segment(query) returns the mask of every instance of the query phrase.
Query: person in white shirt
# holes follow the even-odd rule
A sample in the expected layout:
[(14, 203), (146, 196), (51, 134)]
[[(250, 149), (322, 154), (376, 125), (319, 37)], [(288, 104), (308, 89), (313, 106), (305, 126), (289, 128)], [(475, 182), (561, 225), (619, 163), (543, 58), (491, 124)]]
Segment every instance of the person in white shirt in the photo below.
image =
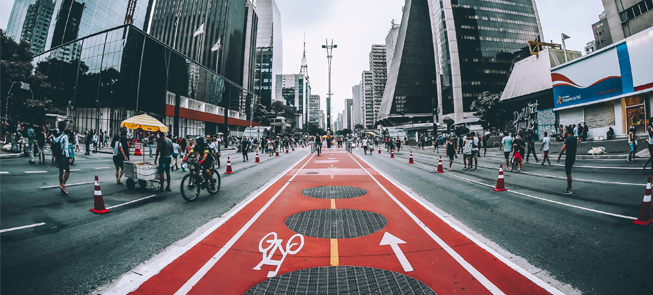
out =
[(367, 155), (368, 141), (365, 137), (362, 141), (362, 144), (365, 155), (366, 153)]
[(474, 159), (475, 166), (474, 170), (477, 170), (478, 162), (479, 147), (480, 141), (478, 136), (473, 132), (472, 133), (473, 140), (472, 151), (472, 155), (470, 159), (469, 167), (470, 169), (468, 170), (471, 170), (471, 159)]
[(178, 142), (179, 141), (178, 138), (174, 138), (172, 142), (173, 142), (173, 149), (172, 158), (174, 162), (174, 164), (170, 166), (172, 170), (179, 170), (178, 163), (178, 157), (180, 149), (180, 146)]
[(540, 150), (543, 150), (544, 154), (543, 159), (541, 165), (543, 166), (546, 160), (548, 162), (548, 166), (552, 166), (551, 165), (549, 157), (550, 139), (547, 132), (544, 132), (544, 137), (542, 141), (542, 145)]

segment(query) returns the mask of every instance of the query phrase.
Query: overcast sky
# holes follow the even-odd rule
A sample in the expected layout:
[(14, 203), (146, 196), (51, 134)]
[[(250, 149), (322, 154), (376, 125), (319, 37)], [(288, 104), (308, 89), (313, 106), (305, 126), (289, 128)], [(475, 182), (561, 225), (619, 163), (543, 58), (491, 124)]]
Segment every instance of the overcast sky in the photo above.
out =
[[(339, 46), (333, 51), (332, 70), (332, 116), (344, 109), (344, 99), (352, 97), (352, 86), (360, 82), (361, 72), (368, 69), (368, 55), (372, 44), (385, 44), (385, 38), (390, 28), (392, 19), (399, 23), (401, 19), (401, 8), (405, 1), (401, 0), (276, 0), (281, 13), (283, 34), (284, 62), (283, 69), (286, 74), (299, 73), (305, 33), (308, 68), (313, 94), (319, 94), (322, 99), (321, 109), (326, 109), (326, 94), (328, 90), (328, 81), (326, 51), (320, 47), (329, 39)], [(560, 33), (565, 33), (572, 37), (566, 41), (567, 48), (582, 51), (587, 42), (593, 40), (591, 24), (598, 21), (598, 15), (603, 11), (602, 0), (536, 0), (542, 25), (545, 40), (560, 44)], [(6, 29), (9, 17), (14, 0), (2, 0), (0, 4), (0, 28)]]

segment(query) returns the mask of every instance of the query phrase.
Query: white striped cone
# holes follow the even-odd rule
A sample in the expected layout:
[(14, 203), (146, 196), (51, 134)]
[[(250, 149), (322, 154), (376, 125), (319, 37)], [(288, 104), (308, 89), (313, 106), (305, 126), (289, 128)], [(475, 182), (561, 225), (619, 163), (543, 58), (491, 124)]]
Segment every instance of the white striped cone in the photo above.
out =
[(227, 165), (225, 174), (233, 174), (232, 168), (231, 166), (230, 157), (228, 157)]
[(409, 160), (409, 164), (414, 164), (412, 151), (411, 150)]
[(442, 158), (440, 155), (437, 171), (437, 173), (444, 173), (442, 162)]
[(90, 209), (90, 211), (96, 213), (100, 214), (110, 212), (110, 210), (106, 209), (103, 199), (102, 195), (98, 178), (97, 174), (95, 177), (94, 202), (94, 208)]
[(260, 163), (258, 151), (256, 153), (255, 163)]
[(650, 216), (651, 204), (652, 176), (649, 176), (649, 177), (640, 213), (637, 220), (632, 223), (640, 225), (646, 225), (650, 224), (652, 220), (651, 220)]
[(496, 191), (506, 191), (507, 189), (505, 188), (504, 181), (503, 169), (503, 165), (501, 164), (499, 169), (499, 173), (497, 181), (497, 184), (495, 189), (492, 190)]

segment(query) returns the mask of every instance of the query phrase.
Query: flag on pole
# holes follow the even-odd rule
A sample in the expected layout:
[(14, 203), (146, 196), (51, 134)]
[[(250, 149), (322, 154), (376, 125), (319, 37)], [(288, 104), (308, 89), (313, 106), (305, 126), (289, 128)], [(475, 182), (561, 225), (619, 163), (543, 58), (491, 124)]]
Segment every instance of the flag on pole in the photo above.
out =
[(202, 24), (196, 31), (194, 34), (194, 38), (195, 37), (204, 33), (204, 24)]
[(217, 42), (212, 46), (211, 51), (216, 51), (221, 49), (220, 38), (219, 38)]

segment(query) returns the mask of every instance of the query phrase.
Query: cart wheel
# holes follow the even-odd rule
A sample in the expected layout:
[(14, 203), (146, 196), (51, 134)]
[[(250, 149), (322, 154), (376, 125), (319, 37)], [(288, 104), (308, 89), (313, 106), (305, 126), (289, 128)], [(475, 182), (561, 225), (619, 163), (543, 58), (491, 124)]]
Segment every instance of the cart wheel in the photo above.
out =
[(135, 187), (135, 181), (133, 180), (134, 179), (128, 178), (126, 183), (128, 188), (128, 189), (133, 190)]
[(144, 180), (138, 180), (138, 183), (141, 188), (146, 188), (147, 186), (147, 182)]
[(71, 165), (74, 164), (75, 158), (74, 157), (70, 158), (70, 161), (69, 161)]

